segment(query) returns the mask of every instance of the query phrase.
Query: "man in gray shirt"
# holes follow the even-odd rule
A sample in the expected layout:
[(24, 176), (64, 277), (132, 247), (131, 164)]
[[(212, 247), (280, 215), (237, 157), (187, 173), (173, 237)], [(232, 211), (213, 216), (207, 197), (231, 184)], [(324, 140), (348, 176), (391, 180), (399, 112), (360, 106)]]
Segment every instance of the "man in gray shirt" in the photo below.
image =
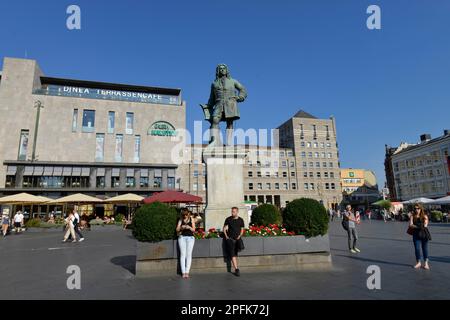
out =
[(346, 219), (348, 223), (348, 231), (347, 229), (348, 237), (348, 246), (351, 253), (359, 253), (360, 251), (356, 246), (356, 244), (358, 237), (356, 229), (357, 218), (355, 214), (354, 214), (350, 205), (346, 205), (346, 210), (344, 214), (344, 219)]

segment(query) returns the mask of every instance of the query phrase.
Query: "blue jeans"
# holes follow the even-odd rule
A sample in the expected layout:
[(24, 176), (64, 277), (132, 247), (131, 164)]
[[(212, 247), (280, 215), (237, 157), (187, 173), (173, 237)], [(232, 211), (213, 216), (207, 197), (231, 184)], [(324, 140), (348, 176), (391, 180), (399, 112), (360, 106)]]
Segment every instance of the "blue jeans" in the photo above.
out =
[(422, 249), (424, 261), (428, 261), (428, 240), (423, 240), (419, 239), (417, 235), (413, 234), (413, 239), (415, 250), (416, 261), (419, 262), (421, 257), (420, 247), (422, 247)]
[(180, 263), (182, 274), (189, 273), (191, 265), (192, 257), (192, 253), (195, 240), (196, 239), (192, 236), (179, 236), (178, 241), (178, 242), (180, 249)]

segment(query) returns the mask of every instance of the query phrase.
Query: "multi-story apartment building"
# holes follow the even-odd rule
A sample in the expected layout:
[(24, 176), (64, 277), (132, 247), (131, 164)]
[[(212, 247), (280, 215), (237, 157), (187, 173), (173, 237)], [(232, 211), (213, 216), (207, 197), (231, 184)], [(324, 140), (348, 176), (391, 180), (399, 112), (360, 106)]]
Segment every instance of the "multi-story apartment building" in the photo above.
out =
[(340, 173), (341, 179), (341, 184), (343, 195), (343, 202), (346, 204), (350, 204), (359, 208), (367, 209), (369, 205), (379, 199), (380, 195), (375, 174), (371, 171), (363, 169), (343, 168)]
[(436, 198), (442, 197), (450, 194), (450, 159), (449, 155), (450, 147), (450, 130), (444, 130), (444, 134), (438, 138), (432, 139), (430, 135), (426, 134), (421, 136), (420, 143), (413, 145), (402, 144), (398, 149), (392, 151), (390, 147), (385, 147), (390, 150), (387, 161), (391, 161), (392, 171), (386, 170), (387, 181), (393, 181), (393, 186), (390, 186), (390, 193), (395, 194), (397, 199), (404, 201), (419, 197)]

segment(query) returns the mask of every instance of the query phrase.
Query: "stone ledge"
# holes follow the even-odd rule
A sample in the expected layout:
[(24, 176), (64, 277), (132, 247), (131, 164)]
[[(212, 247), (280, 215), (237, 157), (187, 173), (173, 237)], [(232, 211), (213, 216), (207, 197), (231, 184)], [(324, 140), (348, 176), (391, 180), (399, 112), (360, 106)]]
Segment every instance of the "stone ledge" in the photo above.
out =
[[(243, 273), (250, 272), (268, 272), (313, 270), (318, 271), (331, 269), (331, 255), (328, 253), (304, 253), (300, 254), (265, 255), (263, 256), (243, 256), (239, 257), (239, 267)], [(179, 265), (177, 259), (162, 259), (158, 260), (145, 260), (136, 262), (136, 277), (142, 277), (173, 276), (179, 273)], [(208, 273), (224, 273), (231, 270), (228, 262), (223, 258), (192, 258), (191, 274)]]

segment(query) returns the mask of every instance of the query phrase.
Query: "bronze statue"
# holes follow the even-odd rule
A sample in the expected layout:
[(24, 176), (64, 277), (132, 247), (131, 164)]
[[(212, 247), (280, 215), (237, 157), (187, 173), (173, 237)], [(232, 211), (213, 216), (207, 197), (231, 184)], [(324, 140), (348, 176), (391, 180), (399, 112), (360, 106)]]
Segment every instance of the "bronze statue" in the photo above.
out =
[(220, 130), (219, 123), (222, 121), (226, 121), (227, 125), (227, 144), (230, 145), (232, 141), (233, 129), (233, 121), (238, 120), (240, 115), (237, 103), (246, 100), (247, 94), (245, 87), (236, 80), (231, 77), (228, 68), (225, 64), (219, 64), (216, 68), (216, 77), (211, 86), (211, 91), (208, 103), (206, 104), (201, 104), (206, 120), (210, 122), (210, 144), (220, 144)]

